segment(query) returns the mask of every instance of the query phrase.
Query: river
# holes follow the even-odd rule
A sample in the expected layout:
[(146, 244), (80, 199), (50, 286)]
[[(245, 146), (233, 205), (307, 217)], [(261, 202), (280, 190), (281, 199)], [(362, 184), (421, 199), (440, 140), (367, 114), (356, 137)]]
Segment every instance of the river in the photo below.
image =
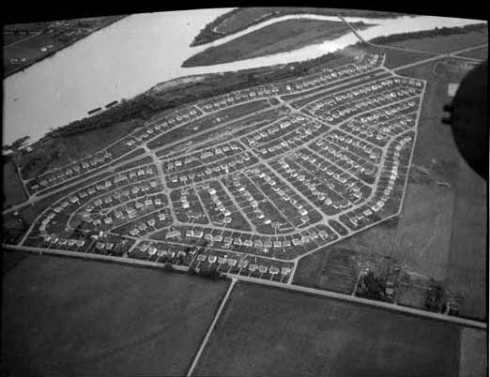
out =
[[(324, 43), (297, 49), (291, 52), (207, 67), (181, 68), (182, 61), (210, 46), (216, 46), (275, 22), (298, 18), (309, 18), (319, 20), (340, 20), (336, 17), (312, 15), (285, 16), (278, 19), (269, 20), (207, 45), (190, 47), (193, 38), (208, 23), (231, 8), (165, 12), (132, 15), (101, 30), (48, 58), (24, 70), (4, 79), (3, 145), (27, 135), (31, 136), (30, 143), (38, 140), (49, 130), (87, 116), (88, 111), (114, 101), (132, 97), (161, 82), (185, 76), (239, 70), (312, 59), (355, 43), (357, 39), (352, 33)], [(482, 21), (421, 16), (405, 17), (393, 19), (373, 19), (347, 18), (348, 22), (362, 21), (373, 25), (360, 33), (366, 39), (403, 32), (426, 30), (444, 26), (461, 26)]]

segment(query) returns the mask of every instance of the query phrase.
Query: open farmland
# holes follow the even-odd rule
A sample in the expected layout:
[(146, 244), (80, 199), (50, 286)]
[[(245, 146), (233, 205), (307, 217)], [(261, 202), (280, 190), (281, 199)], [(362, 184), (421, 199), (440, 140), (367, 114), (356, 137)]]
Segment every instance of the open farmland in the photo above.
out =
[(212, 65), (247, 59), (289, 51), (310, 45), (320, 43), (337, 38), (349, 32), (349, 28), (345, 24), (340, 21), (322, 21), (303, 19), (296, 19), (279, 22), (264, 27), (219, 46), (211, 47), (200, 53), (193, 56), (183, 63), (183, 66), (188, 67)]
[(193, 375), (234, 376), (355, 376), (359, 375), (388, 376), (426, 375), (431, 376), (458, 376), (459, 356), (459, 328), (455, 325), (397, 314), (386, 311), (318, 297), (310, 296), (279, 289), (239, 283), (235, 288)]
[(2, 294), (2, 370), (16, 375), (184, 375), (188, 368), (204, 334), (227, 287), (227, 283), (223, 281), (209, 281), (181, 274), (169, 274), (161, 271), (53, 257), (29, 256), (3, 277)]
[[(486, 188), (483, 180), (463, 161), (452, 138), (450, 128), (440, 122), (444, 114), (441, 107), (450, 100), (447, 94), (447, 85), (451, 82), (459, 82), (470, 68), (462, 61), (448, 60), (442, 62), (410, 69), (403, 73), (429, 80), (427, 104), (422, 111), (420, 132), (423, 136), (414, 152), (414, 165), (429, 171), (433, 181), (446, 182), (450, 185), (443, 185), (431, 189), (439, 191), (439, 195), (451, 195), (449, 191), (453, 192), (454, 200), (449, 199), (446, 208), (452, 212), (451, 240), (447, 249), (446, 276), (448, 286), (464, 297), (463, 313), (467, 316), (477, 318), (484, 318), (486, 314), (486, 298), (485, 288), (487, 256), (485, 243), (488, 227), (486, 219)], [(426, 140), (434, 140), (431, 144)]]
[(461, 329), (461, 338), (460, 342), (461, 346), (460, 361), (460, 377), (483, 376), (483, 371), (488, 370), (488, 334), (484, 331), (468, 328)]

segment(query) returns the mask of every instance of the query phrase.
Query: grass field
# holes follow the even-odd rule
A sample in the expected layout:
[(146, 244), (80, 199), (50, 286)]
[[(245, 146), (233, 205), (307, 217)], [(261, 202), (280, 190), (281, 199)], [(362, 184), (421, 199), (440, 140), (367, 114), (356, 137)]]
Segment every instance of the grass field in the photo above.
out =
[(403, 212), (398, 224), (398, 229), (396, 237), (396, 242), (391, 255), (403, 263), (407, 264), (423, 275), (439, 281), (445, 280), (450, 247), (453, 215), (454, 192), (448, 189), (425, 185), (410, 183), (407, 189)]
[(219, 64), (269, 55), (277, 53), (286, 52), (313, 44), (334, 39), (349, 32), (349, 28), (341, 22), (331, 21), (303, 20), (299, 19), (279, 22), (262, 28), (219, 46), (211, 47), (187, 60), (183, 65), (187, 67)]
[(388, 45), (424, 51), (432, 53), (446, 53), (461, 49), (480, 45), (488, 42), (488, 27), (481, 31), (475, 31), (467, 33), (445, 36), (439, 36), (427, 38), (413, 39), (405, 41), (391, 43)]
[(26, 195), (19, 177), (14, 166), (13, 162), (3, 163), (3, 208), (9, 207), (13, 205), (21, 203), (27, 199)]
[(3, 369), (15, 375), (104, 375), (108, 376), (125, 375), (184, 375), (207, 329), (221, 298), (228, 287), (225, 281), (209, 281), (181, 274), (64, 258), (30, 256), (3, 277), (2, 350)]
[(485, 331), (467, 328), (461, 330), (461, 335), (460, 372), (459, 377), (482, 377), (486, 376), (485, 371), (488, 371), (488, 344), (487, 335)]
[(451, 289), (464, 297), (463, 315), (483, 319), (487, 319), (488, 278), (487, 274), (488, 256), (487, 238), (488, 234), (487, 211), (487, 193), (486, 182), (470, 169), (466, 163), (461, 161), (456, 187), (456, 199), (455, 203), (447, 279), (448, 284)]
[(459, 328), (454, 325), (417, 318), (377, 309), (271, 288), (239, 283), (235, 288), (195, 371), (195, 376), (351, 376), (458, 376)]
[(4, 275), (13, 268), (19, 264), (22, 260), (28, 256), (28, 252), (14, 252), (6, 250), (2, 250), (2, 276)]
[[(485, 183), (463, 160), (452, 138), (450, 127), (442, 124), (440, 119), (445, 115), (442, 109), (443, 104), (449, 102), (447, 95), (447, 85), (451, 82), (459, 82), (467, 72), (463, 61), (449, 60), (443, 62), (415, 67), (399, 73), (429, 80), (427, 96), (423, 109), (417, 142), (413, 162), (418, 166), (422, 166), (429, 169), (434, 177), (450, 183), (454, 196), (454, 201), (447, 200), (453, 207), (452, 233), (450, 245), (448, 250), (446, 280), (448, 287), (464, 296), (463, 315), (476, 318), (486, 318), (486, 280), (487, 248), (485, 244), (487, 235), (486, 208), (487, 204)], [(433, 205), (427, 202), (429, 214)]]
[(477, 59), (481, 59), (483, 60), (488, 59), (488, 46), (486, 47), (484, 47), (473, 50), (463, 53), (459, 54), (459, 56), (462, 56)]

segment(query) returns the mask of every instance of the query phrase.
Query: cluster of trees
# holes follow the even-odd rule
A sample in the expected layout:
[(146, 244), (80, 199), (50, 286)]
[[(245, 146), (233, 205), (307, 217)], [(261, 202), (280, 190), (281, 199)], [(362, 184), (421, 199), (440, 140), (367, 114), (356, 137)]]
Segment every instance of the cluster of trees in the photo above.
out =
[(457, 34), (461, 34), (474, 31), (483, 31), (487, 27), (487, 23), (481, 23), (479, 24), (474, 24), (468, 25), (461, 27), (451, 27), (453, 28), (443, 27), (441, 28), (437, 27), (433, 30), (420, 31), (416, 32), (403, 33), (382, 37), (378, 37), (371, 40), (370, 43), (377, 44), (385, 44), (399, 42), (408, 40), (413, 39), (420, 39), (438, 36), (445, 36)]
[(105, 128), (121, 122), (136, 119), (146, 120), (156, 112), (166, 109), (173, 105), (161, 101), (159, 98), (147, 94), (143, 94), (127, 101), (123, 100), (120, 104), (95, 115), (69, 123), (69, 124), (50, 131), (44, 136), (53, 138), (60, 137), (66, 137), (94, 130)]
[(6, 163), (10, 161), (14, 161), (14, 164), (19, 165), (22, 154), (26, 152), (22, 147), (25, 147), (27, 142), (30, 137), (26, 136), (21, 138), (20, 138), (10, 144), (3, 146), (2, 149), (3, 152), (11, 152), (11, 154), (7, 154), (3, 156), (3, 162)]
[(3, 223), (2, 227), (3, 233), (3, 242), (12, 244), (16, 244), (20, 241), (22, 236), (26, 232), (29, 227), (27, 223), (21, 216), (15, 216), (17, 217), (12, 217), (8, 219), (3, 218)]
[(67, 148), (63, 142), (59, 142), (49, 139), (37, 145), (30, 153), (24, 150), (20, 150), (18, 157), (18, 165), (21, 170), (22, 176), (27, 179), (39, 174), (42, 174), (50, 165), (53, 160), (57, 160), (68, 152)]
[(434, 281), (431, 281), (428, 292), (427, 293), (425, 305), (426, 309), (430, 311), (440, 313), (446, 310), (445, 293), (441, 286), (435, 284)]
[(385, 301), (390, 301), (385, 292), (386, 290), (386, 283), (384, 279), (375, 276), (375, 274), (370, 270), (362, 279), (356, 293), (357, 296), (367, 298), (372, 300)]
[(188, 270), (188, 273), (192, 275), (196, 275), (203, 278), (214, 280), (222, 279), (226, 279), (226, 276), (222, 275), (216, 268), (201, 268), (198, 270), (191, 266)]

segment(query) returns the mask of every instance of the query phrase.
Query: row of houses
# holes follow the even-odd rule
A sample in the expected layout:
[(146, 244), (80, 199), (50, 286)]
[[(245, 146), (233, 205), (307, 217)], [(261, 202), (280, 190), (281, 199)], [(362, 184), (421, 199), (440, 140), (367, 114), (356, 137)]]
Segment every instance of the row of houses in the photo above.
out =
[[(312, 184), (307, 180), (303, 183), (309, 188), (313, 195), (317, 195), (317, 199), (327, 206), (327, 208), (321, 208), (328, 214), (336, 213), (351, 206), (351, 203), (358, 204), (365, 196), (369, 195), (370, 191), (369, 187), (363, 181), (364, 176), (359, 175), (366, 169), (370, 169), (367, 164), (363, 165), (360, 169), (354, 168), (346, 162), (346, 159), (337, 158), (333, 155), (323, 154), (317, 151), (320, 156), (315, 155), (307, 149), (298, 151), (298, 156), (297, 163), (306, 167), (312, 176), (312, 180), (318, 182), (323, 188), (323, 192), (316, 190), (316, 186)], [(371, 164), (371, 168), (375, 170), (375, 166)], [(366, 171), (368, 172), (374, 174), (372, 171)], [(328, 196), (333, 198), (332, 200)]]
[(109, 151), (97, 154), (91, 157), (88, 157), (83, 160), (77, 162), (55, 172), (44, 174), (37, 178), (35, 178), (28, 183), (28, 187), (30, 191), (34, 192), (54, 186), (71, 179), (78, 177), (100, 167), (108, 162), (112, 160), (112, 155)]
[(193, 167), (200, 166), (214, 162), (221, 159), (235, 155), (243, 151), (243, 148), (237, 143), (232, 143), (234, 142), (211, 148), (206, 148), (194, 153), (166, 161), (163, 167), (165, 172), (171, 173), (176, 170), (185, 170), (190, 164)]
[(148, 122), (147, 122), (143, 128), (134, 132), (130, 135), (121, 140), (121, 144), (131, 148), (135, 148), (142, 145), (144, 143), (161, 135), (162, 133), (171, 131), (183, 125), (191, 122), (202, 115), (202, 111), (193, 105), (176, 111), (175, 110), (170, 113)]
[(168, 186), (172, 188), (193, 183), (195, 183), (224, 175), (242, 168), (246, 165), (256, 160), (248, 151), (243, 153), (237, 154), (227, 158), (224, 160), (220, 160), (190, 169), (178, 174), (167, 175), (166, 179)]
[(276, 95), (285, 95), (297, 92), (300, 92), (323, 86), (334, 82), (365, 73), (378, 67), (382, 64), (383, 58), (378, 55), (367, 55), (352, 63), (332, 69), (325, 69), (320, 72), (297, 78), (241, 90), (217, 97), (212, 100), (203, 102), (198, 106), (207, 112), (212, 112), (224, 108), (236, 105), (244, 102), (263, 98)]

